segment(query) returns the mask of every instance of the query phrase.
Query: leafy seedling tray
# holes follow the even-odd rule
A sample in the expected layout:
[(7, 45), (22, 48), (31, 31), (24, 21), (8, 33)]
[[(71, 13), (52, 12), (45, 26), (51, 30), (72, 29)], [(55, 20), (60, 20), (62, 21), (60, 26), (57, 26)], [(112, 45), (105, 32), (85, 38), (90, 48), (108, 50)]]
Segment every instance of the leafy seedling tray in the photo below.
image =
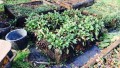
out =
[(60, 0), (56, 0), (55, 2), (60, 5), (68, 9), (75, 9), (83, 7), (86, 7), (92, 5), (94, 2), (94, 0), (66, 0), (62, 1)]
[(17, 19), (16, 26), (18, 27), (22, 27), (26, 24), (23, 23), (27, 20), (24, 19), (26, 18), (30, 15), (29, 14), (33, 12), (34, 13), (43, 14), (41, 13), (46, 14), (49, 12), (53, 12), (55, 11), (59, 12), (62, 12), (66, 9), (62, 7), (54, 3), (54, 4), (44, 1), (34, 1), (32, 2), (24, 3), (13, 5), (4, 5), (5, 13), (6, 14), (8, 15), (8, 18), (13, 19), (17, 18), (15, 19)]

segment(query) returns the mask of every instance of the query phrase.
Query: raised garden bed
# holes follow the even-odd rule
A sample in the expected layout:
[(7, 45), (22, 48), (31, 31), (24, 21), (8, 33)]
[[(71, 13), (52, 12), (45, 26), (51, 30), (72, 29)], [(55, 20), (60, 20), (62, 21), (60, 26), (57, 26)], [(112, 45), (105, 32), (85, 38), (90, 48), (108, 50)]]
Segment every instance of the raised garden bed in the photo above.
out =
[(85, 7), (92, 5), (94, 2), (94, 0), (61, 0), (63, 1), (59, 0), (56, 0), (55, 2), (60, 5), (68, 9), (74, 9), (78, 8)]
[(10, 18), (15, 19), (16, 17), (17, 21), (17, 24), (15, 25), (20, 26), (24, 26), (25, 19), (28, 15), (29, 16), (30, 13), (34, 13), (43, 14), (41, 13), (45, 14), (49, 12), (54, 12), (55, 11), (62, 12), (66, 9), (62, 7), (54, 3), (54, 4), (49, 3), (44, 1), (35, 1), (33, 2), (24, 3), (13, 5), (6, 5), (4, 6), (5, 12), (8, 16)]
[(116, 30), (114, 29), (119, 28), (119, 21), (120, 17), (119, 13), (120, 15), (119, 8), (120, 10), (119, 5), (115, 4), (112, 4), (112, 1), (100, 1), (98, 0), (96, 3), (89, 7), (83, 8), (81, 9), (82, 13), (82, 14), (87, 15), (91, 15), (97, 17), (97, 18), (103, 20), (101, 21), (105, 22), (105, 26), (108, 30), (109, 31)]
[(71, 57), (81, 53), (85, 50), (90, 47), (94, 44), (96, 44), (96, 40), (99, 39), (100, 33), (101, 35), (101, 30), (103, 27), (103, 22), (96, 20), (98, 19), (92, 16), (87, 16), (83, 15), (77, 10), (68, 10), (61, 13), (61, 14), (57, 12), (45, 14), (43, 15), (31, 14), (28, 18), (26, 24), (26, 28), (27, 30), (35, 33), (36, 34), (38, 43), (37, 44), (38, 48), (41, 50), (51, 58), (55, 60), (58, 63), (60, 63), (60, 60), (64, 60)]
[[(56, 63), (52, 61), (49, 62), (49, 61), (46, 61), (45, 59), (48, 59), (48, 57), (46, 57), (44, 55), (42, 55), (42, 53), (39, 53), (38, 49), (37, 52), (36, 52), (36, 49), (35, 48), (32, 48), (32, 50), (34, 49), (34, 51), (33, 51), (29, 54), (29, 56), (28, 56), (29, 58), (26, 59), (30, 60), (29, 62), (32, 61), (33, 63), (39, 66), (39, 65), (44, 65), (44, 67), (52, 67), (52, 68), (58, 68), (59, 67), (59, 68), (71, 68), (71, 67), (74, 67), (75, 68), (76, 67), (88, 68), (89, 66), (92, 66), (94, 63), (99, 62), (101, 58), (103, 58), (106, 54), (108, 54), (110, 51), (120, 44), (119, 40), (120, 41), (120, 37), (119, 36), (116, 37), (116, 35), (115, 36), (113, 36), (113, 38), (110, 39), (115, 39), (110, 42), (110, 45), (104, 49), (101, 50), (98, 47), (99, 45), (98, 46), (96, 45), (91, 46), (91, 47), (87, 48), (86, 51), (84, 51), (84, 53), (77, 55), (76, 56), (72, 57), (69, 60), (67, 60), (67, 62), (66, 62), (65, 63), (63, 62), (63, 65), (59, 64), (57, 66)], [(33, 60), (33, 61), (31, 60), (32, 58), (36, 60)], [(39, 58), (38, 56), (41, 56), (41, 58)], [(37, 58), (42, 60), (37, 60)], [(37, 55), (37, 57), (35, 56), (35, 54)], [(41, 59), (41, 58), (44, 58), (44, 59)], [(36, 53), (38, 53), (38, 54), (36, 54)], [(38, 54), (40, 54), (40, 55), (38, 55)], [(32, 55), (34, 55), (34, 57)], [(34, 53), (32, 54), (32, 53)], [(43, 42), (43, 41), (42, 41)], [(42, 44), (42, 43), (41, 43)], [(31, 49), (30, 49), (31, 50)], [(49, 51), (50, 51), (50, 50)], [(41, 52), (41, 51), (40, 51)], [(49, 52), (50, 53), (50, 52)], [(63, 56), (64, 57), (64, 56)]]

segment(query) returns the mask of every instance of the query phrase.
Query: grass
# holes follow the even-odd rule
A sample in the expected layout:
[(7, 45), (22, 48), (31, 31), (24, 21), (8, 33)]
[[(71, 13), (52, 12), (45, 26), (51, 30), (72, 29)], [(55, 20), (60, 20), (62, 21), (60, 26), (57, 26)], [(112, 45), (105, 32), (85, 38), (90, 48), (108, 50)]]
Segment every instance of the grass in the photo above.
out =
[(4, 9), (2, 8), (4, 8), (2, 3), (1, 5), (0, 3), (0, 11), (1, 13)]
[(17, 55), (14, 59), (12, 64), (12, 68), (30, 68), (31, 65), (27, 62), (24, 61), (27, 56), (28, 56), (29, 52), (28, 50), (26, 51), (19, 51), (18, 50)]
[(120, 5), (120, 0), (117, 0), (118, 5)]
[(104, 34), (102, 37), (102, 39), (103, 39), (99, 45), (99, 48), (103, 49), (109, 46), (110, 44), (111, 43), (115, 41), (117, 38), (118, 40), (118, 38), (120, 35), (120, 31), (115, 31), (117, 32), (112, 32)]
[(120, 3), (119, 5), (117, 0), (112, 1), (114, 0), (97, 0), (96, 3), (95, 2), (92, 6), (84, 8), (83, 8), (80, 10), (87, 12), (92, 15), (96, 16), (97, 18), (101, 20), (105, 23), (105, 28), (106, 26), (109, 31), (113, 30), (117, 28), (119, 31), (120, 29), (120, 25), (119, 27), (120, 23)]

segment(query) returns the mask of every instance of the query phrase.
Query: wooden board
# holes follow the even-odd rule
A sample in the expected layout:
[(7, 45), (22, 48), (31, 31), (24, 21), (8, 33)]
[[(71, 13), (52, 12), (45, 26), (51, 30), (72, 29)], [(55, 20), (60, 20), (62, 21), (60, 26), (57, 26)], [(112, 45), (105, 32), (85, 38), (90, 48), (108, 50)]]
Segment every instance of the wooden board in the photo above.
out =
[(86, 63), (82, 68), (89, 68), (89, 66), (93, 65), (97, 62), (99, 62), (100, 58), (102, 58), (107, 54), (113, 49), (119, 45), (120, 43), (120, 36), (119, 39), (118, 39), (114, 42), (109, 45), (111, 46), (109, 46), (103, 50), (102, 50), (100, 54), (97, 54)]
[(70, 9), (82, 7), (88, 6), (93, 4), (94, 2), (94, 0), (89, 0), (91, 1), (87, 0), (54, 0), (55, 2), (61, 6), (66, 7), (64, 8)]

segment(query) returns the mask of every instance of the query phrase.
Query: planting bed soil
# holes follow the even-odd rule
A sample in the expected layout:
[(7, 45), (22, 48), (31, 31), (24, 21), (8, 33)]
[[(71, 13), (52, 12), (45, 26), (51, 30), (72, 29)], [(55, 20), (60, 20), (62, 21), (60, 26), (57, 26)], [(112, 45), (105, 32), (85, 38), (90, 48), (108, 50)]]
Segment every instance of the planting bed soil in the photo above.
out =
[(7, 22), (7, 16), (2, 12), (0, 12), (0, 22)]
[(5, 12), (8, 16), (10, 18), (15, 19), (16, 17), (17, 21), (16, 26), (24, 26), (25, 19), (28, 15), (29, 17), (29, 14), (33, 12), (34, 13), (43, 14), (41, 13), (45, 14), (49, 12), (54, 12), (55, 11), (62, 12), (66, 9), (54, 3), (49, 3), (42, 1), (34, 1), (32, 2), (24, 3), (13, 5), (6, 5), (4, 6)]
[(76, 9), (77, 8), (86, 7), (92, 5), (94, 2), (94, 0), (64, 0), (60, 1), (62, 0), (59, 0), (55, 1), (55, 2), (68, 9), (72, 9), (72, 8)]
[(0, 27), (1, 29), (7, 27), (9, 27), (11, 25), (7, 23), (0, 23)]

